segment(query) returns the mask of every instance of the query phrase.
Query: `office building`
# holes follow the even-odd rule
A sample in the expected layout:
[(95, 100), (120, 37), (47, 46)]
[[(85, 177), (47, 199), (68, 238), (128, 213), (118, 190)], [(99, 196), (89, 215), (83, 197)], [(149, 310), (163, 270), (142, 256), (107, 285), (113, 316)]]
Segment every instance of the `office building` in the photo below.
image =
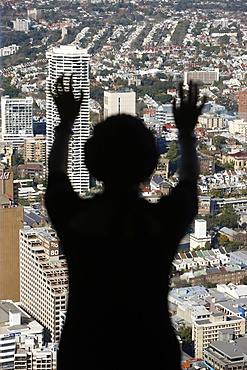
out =
[(65, 73), (65, 84), (69, 85), (70, 76), (73, 72), (73, 84), (75, 97), (79, 97), (81, 90), (83, 91), (83, 100), (79, 114), (75, 121), (73, 129), (74, 134), (71, 137), (69, 145), (68, 170), (68, 174), (73, 187), (76, 192), (80, 194), (88, 190), (90, 186), (90, 180), (89, 173), (84, 163), (84, 144), (89, 136), (89, 76), (89, 56), (86, 50), (73, 45), (64, 45), (49, 49), (46, 54), (48, 65), (47, 90), (46, 93), (46, 137), (47, 141), (46, 158), (46, 163), (48, 163), (48, 158), (54, 139), (54, 127), (59, 124), (60, 119), (49, 88), (53, 88), (58, 77)]
[(136, 93), (133, 91), (127, 90), (129, 91), (104, 91), (104, 119), (105, 119), (110, 116), (118, 114), (127, 114), (135, 116), (136, 114)]
[(241, 120), (241, 118), (245, 121), (247, 121), (247, 86), (242, 86), (239, 91), (239, 95), (238, 112), (238, 116)]
[(51, 342), (55, 343), (59, 341), (64, 320), (64, 313), (67, 309), (68, 281), (68, 273), (67, 262), (60, 250), (59, 241), (55, 231), (52, 228), (44, 227), (33, 228), (26, 226), (20, 230), (20, 300), (22, 308), (38, 321), (44, 326), (44, 339), (46, 343)]
[(201, 127), (208, 129), (214, 129), (218, 128), (220, 129), (224, 127), (225, 127), (224, 120), (225, 119), (221, 116), (217, 114), (211, 113), (204, 113), (204, 114), (199, 116), (198, 119), (198, 125)]
[(194, 342), (194, 357), (199, 358), (204, 358), (204, 351), (211, 343), (220, 339), (220, 331), (227, 329), (233, 329), (234, 337), (237, 338), (245, 335), (245, 319), (242, 317), (226, 315), (219, 312), (211, 313), (210, 317), (206, 319), (204, 318), (195, 320), (192, 327), (192, 339)]
[(0, 174), (1, 178), (0, 182), (1, 186), (0, 191), (0, 299), (10, 299), (16, 302), (20, 301), (20, 279), (19, 256), (19, 230), (23, 225), (23, 208), (15, 206), (13, 201), (15, 198), (13, 180), (13, 173), (3, 168)]
[[(23, 348), (35, 349), (42, 348), (43, 342), (43, 326), (20, 308), (21, 307), (11, 300), (0, 300), (0, 328), (1, 326), (0, 335), (0, 369), (27, 369), (25, 370), (39, 369), (46, 370), (46, 368), (44, 367), (15, 367), (15, 354), (17, 350)], [(50, 366), (47, 370), (53, 370)]]
[(190, 80), (203, 82), (203, 84), (206, 84), (211, 85), (215, 81), (219, 81), (219, 68), (215, 68), (214, 70), (205, 70), (195, 71), (197, 70), (191, 71), (185, 71), (184, 74), (184, 83), (185, 85), (189, 84)]
[(24, 143), (24, 139), (29, 138), (33, 136), (33, 97), (19, 98), (11, 98), (7, 95), (1, 97), (1, 103), (2, 125), (2, 141), (12, 141), (14, 147), (18, 147), (20, 145)]

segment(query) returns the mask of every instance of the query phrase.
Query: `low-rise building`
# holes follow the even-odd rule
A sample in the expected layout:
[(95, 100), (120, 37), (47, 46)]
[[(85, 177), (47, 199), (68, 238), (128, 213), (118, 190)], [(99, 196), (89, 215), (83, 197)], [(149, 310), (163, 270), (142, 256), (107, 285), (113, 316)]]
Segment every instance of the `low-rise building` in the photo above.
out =
[(22, 309), (17, 304), (10, 300), (2, 300), (0, 303), (0, 369), (14, 369), (14, 359), (17, 348), (21, 348), (29, 343), (29, 347), (32, 346), (32, 348), (41, 348), (43, 344), (43, 326), (39, 323)]

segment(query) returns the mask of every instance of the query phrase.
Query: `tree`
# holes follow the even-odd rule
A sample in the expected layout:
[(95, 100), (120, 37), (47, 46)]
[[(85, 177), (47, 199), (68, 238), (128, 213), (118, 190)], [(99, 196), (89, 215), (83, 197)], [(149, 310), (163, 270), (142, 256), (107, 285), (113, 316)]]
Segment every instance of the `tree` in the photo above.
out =
[(209, 241), (208, 240), (205, 244), (204, 250), (205, 249), (206, 250), (210, 250), (211, 246), (211, 242)]
[(241, 284), (247, 285), (247, 276), (244, 276), (241, 281)]
[(238, 222), (240, 218), (240, 217), (236, 212), (231, 204), (227, 204), (222, 207), (222, 213), (219, 215), (218, 222), (221, 227), (236, 228), (238, 227)]
[(190, 343), (192, 339), (192, 330), (191, 326), (187, 326), (184, 322), (180, 327), (179, 330), (180, 328), (180, 333), (181, 339), (183, 342), (184, 343)]
[(174, 141), (172, 141), (170, 145), (169, 150), (168, 150), (166, 158), (169, 159), (170, 163), (170, 169), (172, 174), (175, 173), (178, 167), (178, 163), (180, 152), (180, 148), (178, 142)]
[(220, 234), (217, 239), (220, 246), (225, 246), (229, 243), (229, 239), (227, 238), (228, 237), (222, 234)]

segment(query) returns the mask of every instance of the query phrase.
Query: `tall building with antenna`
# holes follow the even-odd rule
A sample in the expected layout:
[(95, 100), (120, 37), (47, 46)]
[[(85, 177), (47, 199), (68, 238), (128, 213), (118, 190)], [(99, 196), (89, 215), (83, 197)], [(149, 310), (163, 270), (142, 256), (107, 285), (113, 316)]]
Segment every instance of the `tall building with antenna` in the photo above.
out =
[(86, 49), (82, 49), (75, 45), (62, 45), (59, 47), (53, 47), (47, 51), (46, 56), (48, 63), (48, 71), (46, 97), (46, 138), (47, 142), (46, 159), (46, 163), (48, 163), (48, 159), (54, 138), (54, 127), (59, 124), (59, 116), (50, 91), (53, 87), (58, 77), (64, 73), (65, 79), (65, 84), (69, 84), (70, 75), (73, 74), (73, 84), (75, 97), (79, 97), (81, 90), (84, 96), (79, 115), (76, 120), (73, 129), (74, 133), (70, 140), (69, 146), (68, 169), (68, 175), (75, 191), (80, 194), (90, 189), (90, 178), (89, 173), (84, 163), (84, 144), (89, 136), (89, 98), (90, 94), (89, 75), (89, 55)]

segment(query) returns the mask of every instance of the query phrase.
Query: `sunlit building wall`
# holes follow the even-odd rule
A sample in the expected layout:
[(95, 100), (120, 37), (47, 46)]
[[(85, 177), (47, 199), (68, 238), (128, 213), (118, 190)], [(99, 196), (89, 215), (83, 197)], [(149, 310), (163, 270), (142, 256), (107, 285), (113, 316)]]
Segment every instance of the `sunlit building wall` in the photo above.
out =
[(84, 144), (89, 136), (89, 99), (90, 95), (89, 74), (89, 55), (86, 50), (73, 45), (64, 45), (49, 49), (46, 54), (48, 65), (48, 71), (46, 97), (46, 134), (47, 140), (46, 161), (48, 164), (48, 158), (54, 139), (54, 128), (59, 124), (60, 120), (57, 109), (54, 103), (50, 89), (53, 88), (58, 77), (64, 73), (65, 77), (64, 81), (68, 88), (71, 74), (73, 74), (73, 85), (75, 97), (79, 98), (81, 90), (83, 93), (83, 100), (79, 114), (75, 121), (73, 129), (74, 134), (71, 137), (69, 145), (68, 174), (75, 191), (80, 194), (90, 189), (90, 184), (89, 173), (84, 163)]

